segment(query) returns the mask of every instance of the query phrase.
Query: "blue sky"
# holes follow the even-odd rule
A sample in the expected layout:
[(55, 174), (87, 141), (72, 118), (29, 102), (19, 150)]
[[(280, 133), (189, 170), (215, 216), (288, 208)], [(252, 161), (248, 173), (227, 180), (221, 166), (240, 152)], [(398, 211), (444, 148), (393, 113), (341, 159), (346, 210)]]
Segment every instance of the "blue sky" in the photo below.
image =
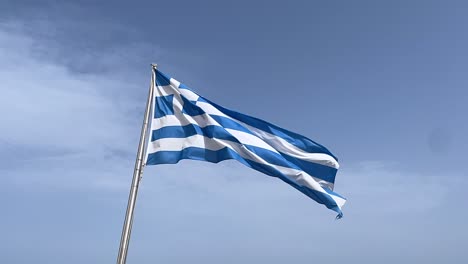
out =
[(461, 1), (176, 1), (3, 1), (0, 5), (0, 107), (2, 115), (0, 134), (0, 170), (3, 186), (0, 196), (3, 206), (0, 221), (4, 236), (0, 243), (0, 254), (4, 263), (113, 263), (116, 258), (150, 74), (150, 63), (158, 63), (160, 69), (218, 104), (264, 119), (307, 136), (327, 146), (341, 160), (335, 190), (348, 198), (342, 221), (334, 221), (334, 214), (279, 180), (265, 176), (233, 161), (214, 164), (192, 161), (146, 168), (140, 191), (129, 254), (128, 263), (391, 263), (450, 263), (465, 259), (468, 240), (466, 194), (468, 171), (466, 167), (468, 97), (466, 71), (468, 64), (467, 2)]

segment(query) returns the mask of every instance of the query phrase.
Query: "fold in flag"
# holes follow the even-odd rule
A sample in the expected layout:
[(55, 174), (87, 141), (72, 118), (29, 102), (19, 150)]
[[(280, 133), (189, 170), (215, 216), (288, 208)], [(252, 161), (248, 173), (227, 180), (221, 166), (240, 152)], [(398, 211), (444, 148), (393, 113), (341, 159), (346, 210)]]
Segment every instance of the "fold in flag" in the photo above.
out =
[(259, 119), (224, 108), (200, 96), (181, 83), (157, 70), (153, 69), (155, 75), (153, 87), (153, 100), (150, 138), (148, 145), (146, 161), (146, 165), (167, 164), (174, 164), (183, 159), (188, 159), (206, 161), (214, 163), (229, 159), (234, 159), (251, 168), (265, 174), (279, 178), (319, 203), (338, 213), (337, 218), (342, 218), (341, 208), (347, 200), (333, 191), (336, 173), (339, 166), (337, 159), (327, 148), (303, 136), (279, 127)]

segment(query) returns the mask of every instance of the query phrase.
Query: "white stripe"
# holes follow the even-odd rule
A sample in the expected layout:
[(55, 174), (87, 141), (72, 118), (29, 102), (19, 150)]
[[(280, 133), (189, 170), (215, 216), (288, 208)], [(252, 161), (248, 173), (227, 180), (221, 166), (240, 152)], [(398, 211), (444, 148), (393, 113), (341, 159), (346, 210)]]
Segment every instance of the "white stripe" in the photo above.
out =
[(166, 96), (176, 94), (180, 94), (179, 90), (170, 85), (161, 86), (157, 85), (155, 89), (154, 94), (155, 97)]
[(180, 82), (172, 78), (170, 80), (170, 85), (176, 88), (178, 88), (180, 86)]
[(209, 116), (205, 114), (193, 116), (187, 115), (179, 112), (174, 115), (168, 115), (158, 118), (153, 119), (152, 122), (151, 130), (156, 130), (168, 126), (183, 126), (191, 124), (196, 124), (201, 127), (203, 127), (211, 125), (215, 125), (220, 126), (214, 119)]
[(339, 165), (337, 161), (331, 156), (327, 154), (321, 153), (310, 153), (303, 150), (293, 145), (282, 138), (264, 131), (260, 129), (253, 127), (238, 120), (228, 116), (223, 113), (212, 105), (208, 103), (204, 102), (197, 102), (196, 104), (201, 108), (208, 114), (212, 115), (216, 115), (228, 118), (240, 124), (255, 134), (260, 138), (264, 140), (267, 144), (279, 151), (300, 159), (324, 165), (338, 169)]
[(222, 140), (216, 139), (207, 138), (202, 135), (195, 135), (184, 138), (164, 138), (153, 141), (148, 143), (148, 154), (154, 153), (160, 151), (180, 151), (186, 148), (191, 147), (203, 148), (206, 149), (216, 151), (228, 146), (228, 144), (223, 143)]
[(275, 153), (279, 154), (279, 152), (268, 144), (259, 138), (251, 134), (241, 131), (238, 130), (225, 128), (226, 132), (227, 131), (237, 139), (243, 144), (258, 147), (269, 150)]
[(174, 94), (174, 97), (172, 101), (173, 107), (173, 109), (175, 113), (182, 112), (183, 107), (184, 105), (184, 101), (182, 99), (180, 94)]
[(183, 89), (179, 89), (180, 93), (186, 98), (190, 101), (197, 101), (199, 98), (199, 96), (193, 92), (187, 89), (181, 88)]
[(343, 207), (346, 202), (346, 200), (342, 198), (335, 195), (329, 194), (327, 194), (331, 196), (331, 197), (337, 204), (340, 209)]
[(189, 100), (192, 101), (196, 101), (199, 99), (199, 95), (196, 94), (192, 91), (184, 88), (180, 89), (179, 90), (180, 82), (172, 78), (170, 80), (170, 84), (173, 88), (177, 88), (180, 93)]
[(153, 153), (161, 151), (180, 151), (189, 147), (196, 147), (216, 151), (226, 147), (231, 149), (244, 158), (273, 168), (279, 171), (284, 175), (299, 184), (306, 187), (326, 194), (336, 201), (339, 207), (343, 206), (345, 200), (336, 196), (328, 194), (316, 180), (310, 175), (303, 171), (287, 167), (280, 166), (268, 163), (259, 156), (242, 145), (234, 142), (213, 138), (208, 138), (201, 135), (195, 135), (185, 138), (164, 138), (149, 143), (148, 153)]
[(214, 115), (222, 116), (231, 119), (235, 120), (234, 119), (226, 115), (222, 112), (216, 108), (212, 105), (206, 102), (203, 102), (199, 101), (195, 104), (204, 110), (207, 114)]

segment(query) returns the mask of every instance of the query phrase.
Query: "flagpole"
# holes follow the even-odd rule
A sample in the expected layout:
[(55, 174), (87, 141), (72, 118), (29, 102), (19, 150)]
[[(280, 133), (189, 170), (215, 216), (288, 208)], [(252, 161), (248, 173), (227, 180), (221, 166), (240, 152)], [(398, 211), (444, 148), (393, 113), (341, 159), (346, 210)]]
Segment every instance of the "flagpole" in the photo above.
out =
[(117, 264), (125, 264), (128, 250), (131, 232), (133, 221), (134, 210), (138, 191), (139, 184), (143, 173), (144, 163), (144, 156), (146, 144), (145, 143), (147, 133), (152, 99), (153, 97), (153, 90), (156, 77), (155, 72), (157, 65), (152, 63), (152, 71), (151, 82), (148, 95), (144, 117), (137, 154), (132, 182), (130, 190), (128, 202), (126, 212), (125, 221), (123, 226), (117, 261)]

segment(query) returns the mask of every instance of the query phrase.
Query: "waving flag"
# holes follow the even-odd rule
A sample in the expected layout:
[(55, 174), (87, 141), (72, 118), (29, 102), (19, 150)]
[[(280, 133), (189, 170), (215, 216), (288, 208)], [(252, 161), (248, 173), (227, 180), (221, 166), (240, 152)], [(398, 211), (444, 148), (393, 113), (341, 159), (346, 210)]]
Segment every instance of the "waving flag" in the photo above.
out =
[(165, 164), (173, 164), (183, 159), (201, 160), (215, 163), (229, 159), (234, 159), (251, 168), (271, 176), (277, 177), (316, 201), (337, 212), (337, 219), (342, 217), (341, 208), (347, 200), (333, 191), (335, 178), (339, 165), (336, 157), (325, 147), (305, 137), (254, 117), (239, 113), (220, 106), (200, 96), (181, 83), (154, 69), (156, 78), (153, 87), (153, 102), (150, 138), (148, 145), (146, 165)]

